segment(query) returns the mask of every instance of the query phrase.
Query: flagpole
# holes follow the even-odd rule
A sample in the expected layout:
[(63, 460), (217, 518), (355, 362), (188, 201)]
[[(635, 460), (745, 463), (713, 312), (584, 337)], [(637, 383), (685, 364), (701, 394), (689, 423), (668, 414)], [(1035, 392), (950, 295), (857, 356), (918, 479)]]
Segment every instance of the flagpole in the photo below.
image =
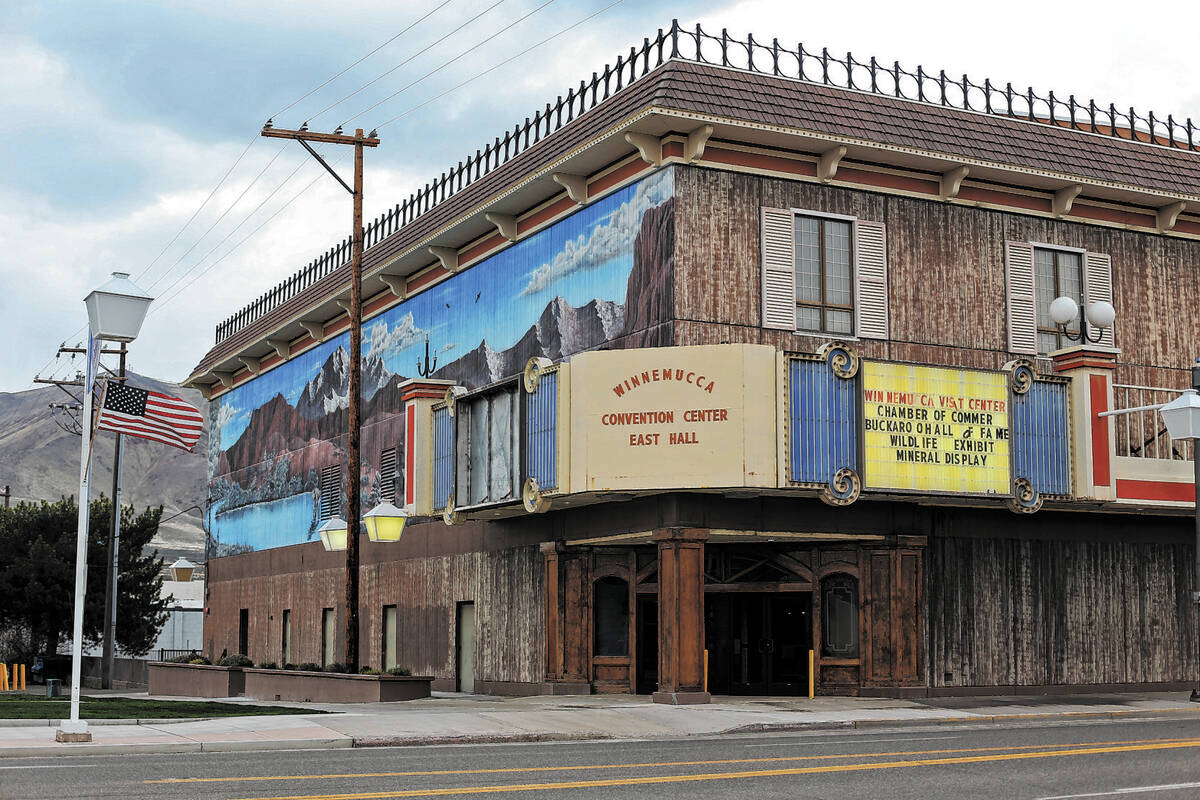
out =
[(86, 574), (88, 535), (90, 456), (92, 444), (92, 384), (95, 376), (92, 367), (93, 351), (97, 346), (89, 326), (86, 362), (88, 367), (85, 375), (83, 401), (81, 412), (81, 458), (78, 506), (74, 617), (72, 640), (72, 659), (70, 719), (61, 721), (55, 737), (60, 741), (91, 741), (91, 736), (86, 722), (79, 718), (84, 609), (84, 601), (86, 590)]

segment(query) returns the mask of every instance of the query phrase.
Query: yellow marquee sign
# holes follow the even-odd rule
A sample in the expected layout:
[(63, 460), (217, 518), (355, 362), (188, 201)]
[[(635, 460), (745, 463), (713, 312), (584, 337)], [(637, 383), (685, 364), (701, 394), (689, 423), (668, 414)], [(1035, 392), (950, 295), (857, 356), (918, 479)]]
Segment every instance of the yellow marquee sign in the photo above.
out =
[(864, 484), (871, 489), (1002, 495), (1010, 493), (1009, 427), (1009, 393), (1005, 374), (929, 367), (895, 363), (865, 362), (862, 367)]

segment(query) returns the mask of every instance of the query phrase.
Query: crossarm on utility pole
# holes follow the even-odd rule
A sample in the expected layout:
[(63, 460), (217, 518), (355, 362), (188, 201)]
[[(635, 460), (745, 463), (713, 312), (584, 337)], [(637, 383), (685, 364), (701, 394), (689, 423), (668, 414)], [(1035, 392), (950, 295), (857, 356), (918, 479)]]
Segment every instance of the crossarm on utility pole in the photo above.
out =
[(329, 172), (353, 197), (354, 191), (328, 163), (324, 160), (322, 156), (313, 149), (307, 142), (302, 139), (298, 139), (299, 143)]

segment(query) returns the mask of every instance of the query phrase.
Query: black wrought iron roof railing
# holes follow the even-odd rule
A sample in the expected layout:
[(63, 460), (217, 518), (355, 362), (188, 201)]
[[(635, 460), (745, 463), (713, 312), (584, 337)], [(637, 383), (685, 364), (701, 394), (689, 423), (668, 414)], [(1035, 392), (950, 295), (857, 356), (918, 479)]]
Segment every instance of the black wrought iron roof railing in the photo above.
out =
[[(866, 61), (831, 55), (827, 49), (812, 51), (799, 44), (792, 50), (773, 39), (768, 45), (749, 35), (743, 40), (732, 38), (724, 28), (718, 37), (704, 32), (700, 26), (684, 30), (677, 20), (610, 64), (515, 126), (390, 209), (364, 228), (364, 248), (371, 248), (423, 214), (671, 60), (683, 60), (929, 104), (1052, 125), (1157, 146), (1200, 151), (1200, 128), (1189, 118), (1181, 122), (1169, 115), (1164, 118), (1089, 100), (1085, 103), (1070, 95), (1064, 100), (1051, 91), (1042, 96), (1030, 88), (1019, 92), (1009, 82), (1001, 86), (986, 79), (980, 84), (966, 76), (951, 78), (943, 71), (907, 70), (897, 62), (885, 66), (872, 57)], [(216, 326), (216, 343), (220, 343), (350, 261), (351, 239), (347, 238)]]

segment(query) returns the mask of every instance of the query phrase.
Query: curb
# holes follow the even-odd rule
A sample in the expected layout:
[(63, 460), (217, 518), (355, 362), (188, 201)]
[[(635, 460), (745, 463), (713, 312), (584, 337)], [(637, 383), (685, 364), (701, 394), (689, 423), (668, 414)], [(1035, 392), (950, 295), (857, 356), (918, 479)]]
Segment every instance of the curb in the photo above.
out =
[(524, 743), (539, 742), (588, 741), (611, 740), (619, 738), (611, 734), (600, 732), (588, 732), (584, 733), (532, 733), (510, 734), (487, 734), (451, 736), (395, 737), (364, 737), (354, 738), (352, 746), (356, 748), (470, 744)]
[(850, 729), (866, 730), (882, 728), (935, 727), (977, 724), (978, 725), (1047, 722), (1047, 721), (1104, 720), (1116, 721), (1153, 715), (1182, 714), (1200, 716), (1200, 709), (1182, 708), (1178, 709), (1136, 709), (1095, 712), (1059, 712), (998, 715), (994, 714), (965, 717), (899, 718), (868, 720), (784, 723), (758, 723), (740, 726), (721, 731), (718, 735), (763, 732), (775, 732)]
[(187, 741), (175, 742), (131, 744), (84, 744), (29, 746), (0, 748), (0, 759), (13, 758), (29, 758), (153, 754), (240, 752), (349, 748), (354, 746), (351, 737), (330, 739), (284, 740), (255, 740), (200, 742)]
[[(1200, 716), (1200, 708), (1179, 708), (1175, 709), (1133, 709), (1109, 711), (979, 715), (966, 717), (900, 718), (863, 720), (763, 723), (753, 723), (707, 733), (643, 737), (620, 737), (606, 732), (481, 734), (430, 736), (388, 736), (285, 740), (264, 739), (204, 742), (186, 740), (156, 743), (48, 745), (0, 747), (0, 759), (38, 757), (217, 752), (242, 752), (284, 750), (435, 746), (456, 745), (555, 742), (613, 741), (623, 738), (681, 738), (759, 733), (835, 730), (861, 730), (921, 727), (952, 727), (958, 725), (985, 725), (1097, 720), (1115, 721), (1167, 715)], [(32, 722), (27, 727), (57, 725), (58, 721), (11, 720), (2, 722), (13, 723)], [(88, 724), (134, 724), (128, 720), (100, 720)], [(138, 720), (137, 724), (160, 724), (174, 720)]]

